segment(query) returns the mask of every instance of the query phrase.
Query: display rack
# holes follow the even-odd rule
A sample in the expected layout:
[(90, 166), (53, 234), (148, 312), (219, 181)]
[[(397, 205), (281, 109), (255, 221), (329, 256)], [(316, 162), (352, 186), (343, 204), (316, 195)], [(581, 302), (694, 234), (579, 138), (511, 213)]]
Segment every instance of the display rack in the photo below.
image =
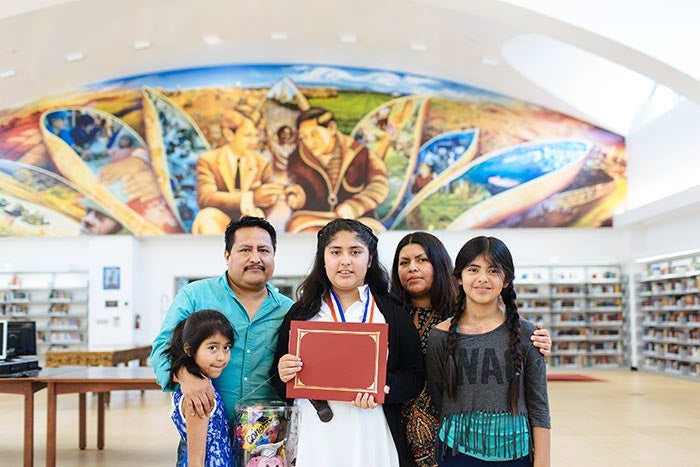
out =
[(671, 255), (640, 262), (644, 267), (644, 272), (638, 279), (637, 293), (638, 299), (637, 303), (641, 318), (641, 340), (642, 369), (669, 374), (686, 376), (700, 381), (700, 251)]
[(515, 285), (519, 310), (522, 317), (536, 323), (541, 323), (550, 331), (553, 343), (549, 363), (553, 367), (621, 367), (628, 364), (628, 339), (624, 281), (619, 264), (595, 266), (543, 266), (517, 267)]
[(37, 350), (40, 355), (48, 350), (65, 349), (77, 350), (88, 348), (88, 291), (89, 275), (87, 271), (75, 271), (57, 272), (14, 272), (0, 273), (0, 319), (36, 321), (37, 331)]

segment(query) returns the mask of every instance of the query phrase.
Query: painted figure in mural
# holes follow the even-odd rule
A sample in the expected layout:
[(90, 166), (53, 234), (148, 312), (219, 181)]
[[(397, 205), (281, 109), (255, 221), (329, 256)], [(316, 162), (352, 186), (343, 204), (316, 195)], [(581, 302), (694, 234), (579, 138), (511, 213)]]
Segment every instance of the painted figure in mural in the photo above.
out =
[[(110, 162), (100, 169), (98, 178), (101, 183), (108, 186), (118, 182), (122, 183), (121, 187), (128, 203), (136, 201), (143, 203), (151, 202), (161, 197), (160, 191), (150, 165), (147, 153), (142, 147), (132, 148), (115, 147), (108, 151), (117, 150), (110, 153)], [(163, 209), (162, 203), (157, 203), (153, 209)]]
[[(418, 168), (418, 172), (413, 178), (410, 190), (413, 195), (419, 192), (431, 182), (435, 179), (435, 175), (430, 165), (425, 162), (421, 162)], [(412, 228), (418, 229), (427, 227), (422, 218), (420, 209), (412, 209), (407, 216), (407, 224)]]
[(289, 156), (296, 148), (295, 136), (294, 131), (289, 125), (283, 125), (276, 130), (275, 137), (269, 140), (267, 154), (268, 152), (273, 166), (273, 171), (277, 180), (281, 182), (285, 182), (287, 178), (287, 169)]
[(411, 187), (411, 193), (413, 194), (417, 193), (435, 178), (433, 171), (431, 166), (425, 162), (422, 162), (419, 166), (418, 173), (414, 178)]
[(107, 151), (111, 161), (117, 161), (125, 159), (133, 154), (136, 149), (135, 143), (133, 138), (127, 134), (121, 134), (117, 140), (117, 145), (110, 148)]
[(327, 221), (337, 218), (361, 219), (375, 230), (384, 230), (383, 226), (377, 219), (375, 209), (388, 195), (389, 189), (386, 166), (383, 160), (370, 151), (367, 147), (339, 131), (333, 112), (320, 108), (311, 108), (301, 113), (297, 119), (297, 129), (299, 137), (299, 144), (296, 150), (290, 154), (288, 162), (288, 178), (291, 185), (288, 190), (287, 201), (291, 209), (296, 211), (289, 219), (287, 230), (294, 232), (319, 230)]
[(95, 137), (88, 147), (88, 150), (91, 158), (95, 160), (100, 160), (106, 157), (108, 149), (112, 144), (115, 136), (114, 132), (113, 119), (100, 118), (97, 125), (99, 129)]
[(99, 180), (106, 185), (110, 185), (119, 181), (121, 182), (124, 193), (129, 201), (138, 200), (142, 202), (148, 202), (156, 199), (161, 196), (155, 177), (151, 169), (147, 152), (142, 146), (138, 145), (132, 136), (126, 133), (121, 133), (117, 139), (117, 144), (109, 148), (106, 152), (109, 158), (109, 163), (101, 168), (99, 174)]
[(96, 123), (94, 117), (88, 114), (81, 114), (76, 117), (76, 124), (70, 131), (70, 135), (73, 142), (73, 149), (85, 160), (92, 160), (92, 155), (89, 150), (90, 145), (94, 143), (101, 129)]
[(55, 135), (60, 137), (66, 143), (72, 147), (74, 143), (70, 133), (69, 124), (67, 120), (68, 116), (66, 112), (54, 112), (48, 119), (48, 130)]
[(223, 135), (227, 142), (224, 146), (202, 153), (197, 162), (197, 181), (196, 185), (197, 199), (200, 210), (192, 224), (192, 232), (200, 234), (223, 233), (230, 220), (243, 215), (265, 216), (263, 209), (271, 207), (283, 193), (283, 185), (273, 182), (271, 163), (258, 152), (259, 130), (251, 117), (235, 110), (224, 113), (221, 125)]
[(81, 221), (81, 233), (89, 235), (110, 235), (114, 234), (129, 233), (118, 221), (111, 217), (110, 213), (95, 203), (86, 198), (82, 202), (86, 208), (86, 212)]

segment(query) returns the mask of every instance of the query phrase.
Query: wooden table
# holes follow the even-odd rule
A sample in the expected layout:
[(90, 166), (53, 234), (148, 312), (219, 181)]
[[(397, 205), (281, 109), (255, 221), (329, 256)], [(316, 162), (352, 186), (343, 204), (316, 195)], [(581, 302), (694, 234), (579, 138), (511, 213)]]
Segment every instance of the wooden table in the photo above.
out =
[[(46, 384), (34, 378), (4, 378), (0, 380), (0, 393), (24, 395), (24, 453), (23, 451), (24, 466), (29, 467), (33, 466), (34, 415), (34, 393), (46, 387)], [(7, 419), (2, 423), (8, 423)]]
[(98, 392), (97, 439), (97, 449), (103, 449), (105, 436), (104, 432), (105, 394), (113, 390), (161, 390), (160, 386), (156, 383), (153, 369), (149, 367), (84, 367), (45, 376), (40, 375), (40, 380), (47, 386), (47, 427), (46, 450), (46, 465), (52, 467), (56, 466), (56, 433), (57, 411), (57, 396), (61, 394), (79, 393), (79, 447), (83, 450), (86, 446), (86, 413), (85, 392)]
[(147, 362), (151, 352), (151, 345), (146, 346), (130, 347), (122, 347), (113, 349), (101, 350), (54, 351), (49, 351), (45, 353), (45, 367), (53, 367), (77, 365), (82, 366), (116, 366), (121, 363), (128, 364), (129, 361), (138, 360), (140, 366), (147, 366)]
[[(42, 370), (38, 376), (34, 377), (8, 378), (0, 378), (0, 393), (24, 395), (24, 434), (23, 465), (26, 467), (32, 467), (34, 459), (34, 394), (38, 391), (46, 387), (46, 383), (42, 379), (42, 377), (63, 373), (70, 370), (65, 369), (56, 369)], [(3, 422), (8, 424), (8, 419)]]

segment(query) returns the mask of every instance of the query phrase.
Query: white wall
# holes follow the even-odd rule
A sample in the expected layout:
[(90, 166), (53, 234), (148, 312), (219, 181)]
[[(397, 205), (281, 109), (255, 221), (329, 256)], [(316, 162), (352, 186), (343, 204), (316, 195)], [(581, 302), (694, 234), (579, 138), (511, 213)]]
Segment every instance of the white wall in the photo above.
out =
[[(148, 343), (158, 330), (162, 316), (172, 300), (175, 288), (175, 276), (195, 277), (220, 275), (225, 270), (223, 236), (203, 236), (175, 235), (168, 236), (133, 238), (96, 237), (58, 238), (0, 238), (0, 270), (89, 270), (93, 279), (90, 290), (97, 302), (95, 313), (103, 314), (100, 303), (106, 297), (101, 289), (102, 267), (118, 261), (122, 268), (122, 283), (125, 288), (131, 283), (132, 291), (128, 309), (121, 323), (133, 330), (133, 315), (140, 314), (142, 328), (131, 335), (134, 343)], [(681, 214), (667, 218), (660, 225), (647, 225), (642, 222), (611, 229), (507, 229), (461, 232), (437, 232), (453, 257), (465, 241), (475, 235), (485, 234), (499, 237), (508, 244), (518, 265), (579, 264), (617, 263), (634, 269), (636, 258), (700, 246), (697, 234), (700, 229), (700, 217)], [(279, 236), (275, 277), (305, 275), (313, 259), (315, 248), (315, 235), (284, 235)], [(405, 233), (392, 231), (380, 235), (380, 260), (390, 269), (395, 246)], [(129, 259), (133, 256), (133, 264), (129, 267)], [(122, 300), (129, 300), (128, 293)]]
[[(0, 238), (0, 271), (87, 271), (89, 275), (89, 295), (88, 299), (89, 319), (89, 335), (88, 344), (90, 348), (127, 346), (133, 343), (140, 333), (134, 333), (134, 310), (140, 310), (144, 301), (134, 300), (134, 291), (140, 288), (138, 277), (139, 240), (130, 236), (106, 236), (104, 237), (50, 238)], [(103, 268), (108, 266), (120, 268), (120, 289), (103, 289)], [(116, 306), (105, 307), (107, 301), (114, 302)]]
[(687, 100), (681, 100), (673, 109), (655, 120), (647, 121), (652, 110), (649, 105), (642, 110), (637, 119), (641, 123), (634, 126), (625, 140), (628, 158), (628, 186), (627, 201), (628, 209), (634, 209), (662, 199), (696, 186), (700, 185), (700, 105)]
[[(0, 238), (0, 270), (89, 270), (91, 275), (91, 346), (116, 343), (129, 343), (123, 329), (132, 330), (131, 340), (135, 343), (148, 343), (158, 330), (163, 315), (172, 300), (175, 288), (175, 276), (195, 277), (219, 275), (225, 271), (223, 236), (204, 236), (175, 235), (154, 237), (36, 238)], [(623, 236), (616, 229), (507, 229), (476, 232), (440, 232), (436, 234), (445, 242), (450, 254), (454, 256), (464, 242), (475, 235), (482, 234), (498, 236), (508, 243), (518, 264), (526, 265), (543, 264), (569, 264), (620, 263), (625, 260)], [(315, 251), (315, 235), (299, 235), (281, 234), (278, 240), (275, 277), (291, 276), (296, 277), (305, 275), (310, 267)], [(395, 246), (406, 232), (387, 232), (380, 236), (380, 259), (389, 271)], [(122, 268), (122, 288), (119, 293), (102, 290), (102, 267), (118, 265)], [(115, 323), (113, 310), (104, 308), (104, 299), (118, 299), (122, 317)], [(141, 328), (134, 333), (134, 317), (140, 315)]]
[(622, 263), (629, 277), (628, 289), (630, 298), (628, 302), (631, 343), (630, 361), (633, 367), (638, 365), (639, 312), (637, 308), (634, 277), (642, 273), (642, 265), (634, 260), (660, 255), (664, 255), (700, 248), (700, 156), (700, 140), (697, 133), (700, 128), (700, 105), (682, 99), (671, 111), (654, 120), (648, 121), (651, 111), (649, 107), (642, 109), (638, 118), (639, 124), (633, 128), (627, 138), (628, 166), (628, 210), (614, 217), (614, 225), (623, 234), (627, 252), (626, 261)]
[[(136, 268), (139, 246), (138, 240), (131, 236), (108, 236), (100, 238), (89, 238), (83, 254), (91, 258), (89, 265), (90, 282), (89, 295), (89, 349), (96, 350), (103, 348), (117, 348), (133, 344), (137, 335), (134, 328), (135, 322), (134, 315), (139, 306), (134, 300), (134, 291), (137, 287)], [(119, 268), (119, 289), (112, 289), (103, 287), (104, 267)]]
[(671, 110), (657, 118), (651, 118), (654, 111), (651, 99), (640, 112), (635, 125), (626, 139), (628, 159), (627, 181), (628, 185), (627, 201), (628, 211), (615, 216), (613, 224), (624, 234), (627, 253), (627, 268), (631, 275), (640, 272), (635, 259), (700, 248), (700, 146), (698, 131), (700, 127), (700, 105), (681, 98)]

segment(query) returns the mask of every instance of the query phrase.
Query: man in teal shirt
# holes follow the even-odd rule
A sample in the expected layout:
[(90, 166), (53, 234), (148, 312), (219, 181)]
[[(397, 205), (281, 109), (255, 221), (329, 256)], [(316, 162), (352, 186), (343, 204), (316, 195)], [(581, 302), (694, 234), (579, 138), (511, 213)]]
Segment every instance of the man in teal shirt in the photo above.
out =
[[(273, 226), (264, 219), (246, 216), (230, 222), (226, 229), (224, 258), (227, 265), (226, 273), (218, 277), (196, 281), (182, 288), (176, 296), (165, 317), (160, 330), (154, 341), (150, 360), (155, 372), (158, 384), (164, 389), (169, 382), (169, 371), (170, 363), (162, 352), (169, 346), (173, 331), (177, 323), (196, 311), (203, 309), (215, 309), (226, 315), (234, 327), (235, 334), (230, 362), (214, 383), (226, 406), (230, 418), (235, 416), (234, 406), (239, 400), (254, 401), (277, 399), (277, 395), (269, 380), (269, 373), (273, 362), (279, 327), (293, 301), (278, 292), (268, 283), (274, 272), (274, 257), (276, 245), (276, 233)], [(183, 392), (183, 410), (189, 410), (203, 417), (211, 411), (214, 398), (213, 388), (209, 380), (196, 378), (185, 370), (176, 375)]]

